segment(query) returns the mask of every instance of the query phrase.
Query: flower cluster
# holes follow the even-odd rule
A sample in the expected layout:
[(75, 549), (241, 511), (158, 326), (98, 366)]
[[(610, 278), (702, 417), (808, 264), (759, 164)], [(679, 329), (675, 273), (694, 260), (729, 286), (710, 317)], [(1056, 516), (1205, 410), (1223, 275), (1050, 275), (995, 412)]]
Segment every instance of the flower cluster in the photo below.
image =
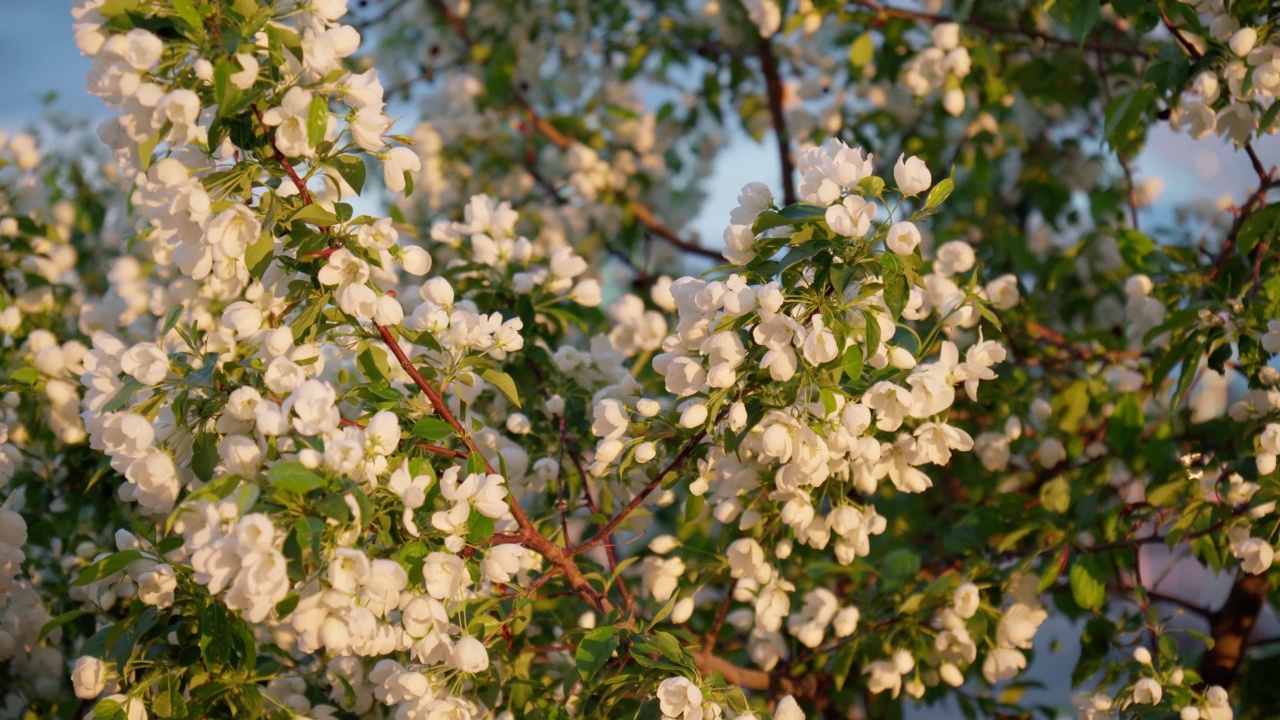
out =
[(1267, 112), (1280, 94), (1280, 48), (1267, 33), (1268, 19), (1238, 17), (1220, 2), (1204, 0), (1190, 3), (1200, 15), (1209, 37), (1192, 36), (1184, 39), (1192, 58), (1208, 57), (1213, 60), (1190, 81), (1172, 112), (1170, 121), (1175, 128), (1199, 140), (1214, 134), (1229, 138), (1239, 147), (1264, 134), (1273, 134), (1280, 131), (1273, 112)]

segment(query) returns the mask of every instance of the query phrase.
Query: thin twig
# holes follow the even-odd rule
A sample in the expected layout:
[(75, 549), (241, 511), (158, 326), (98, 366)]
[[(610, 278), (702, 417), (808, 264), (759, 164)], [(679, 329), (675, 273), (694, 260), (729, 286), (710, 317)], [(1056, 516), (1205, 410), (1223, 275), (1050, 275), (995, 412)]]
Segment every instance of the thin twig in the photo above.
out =
[(661, 483), (664, 478), (685, 460), (707, 433), (705, 429), (695, 433), (674, 458), (629, 502), (603, 527), (593, 537), (565, 551), (570, 555), (575, 555), (605, 542), (613, 532)]

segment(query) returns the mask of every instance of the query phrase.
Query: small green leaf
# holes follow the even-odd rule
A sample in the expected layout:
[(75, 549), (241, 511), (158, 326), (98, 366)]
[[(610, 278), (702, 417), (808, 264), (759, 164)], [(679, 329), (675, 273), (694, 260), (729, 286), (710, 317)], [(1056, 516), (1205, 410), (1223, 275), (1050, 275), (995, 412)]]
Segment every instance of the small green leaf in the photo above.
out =
[(344, 523), (351, 520), (351, 512), (342, 494), (334, 493), (326, 496), (315, 504), (316, 511), (325, 517)]
[(215, 502), (228, 496), (244, 478), (239, 475), (228, 475), (217, 479), (189, 494), (186, 498), (187, 502), (202, 500)]
[(1080, 607), (1087, 609), (1095, 609), (1101, 607), (1105, 599), (1105, 572), (1100, 559), (1095, 556), (1085, 556), (1076, 560), (1069, 569), (1069, 582), (1073, 598)]
[(493, 369), (486, 369), (480, 373), (482, 378), (492, 385), (513, 405), (517, 408), (522, 407), (517, 388), (513, 379), (506, 373)]
[(201, 635), (199, 644), (205, 664), (211, 668), (223, 665), (229, 662), (231, 658), (231, 643), (232, 635), (226, 609), (218, 602), (210, 601), (203, 611), (201, 616), (200, 631)]
[[(1253, 213), (1240, 227), (1235, 244), (1241, 253), (1247, 255), (1251, 253), (1256, 246), (1260, 238), (1266, 235), (1273, 236), (1280, 232), (1280, 204), (1275, 204)], [(1273, 103), (1273, 107), (1280, 106), (1280, 103)]]
[(1040, 500), (1042, 505), (1047, 511), (1058, 514), (1063, 514), (1069, 509), (1071, 494), (1070, 484), (1064, 478), (1058, 477), (1044, 485), (1040, 491)]
[(856, 38), (850, 46), (849, 53), (849, 61), (852, 67), (856, 70), (860, 69), (869, 64), (873, 57), (875, 48), (873, 36), (871, 32), (866, 32)]
[(411, 431), (414, 436), (420, 437), (430, 441), (438, 441), (446, 439), (453, 436), (454, 432), (453, 426), (441, 419), (430, 417), (424, 417), (415, 424)]
[(860, 378), (863, 368), (863, 354), (860, 346), (854, 344), (847, 349), (842, 360), (842, 369), (844, 373), (849, 380), (856, 380)]
[(308, 109), (307, 128), (308, 142), (313, 147), (318, 146), (324, 139), (327, 127), (329, 114), (328, 102), (324, 95), (316, 94), (312, 99)]
[(580, 642), (575, 652), (575, 662), (580, 676), (584, 681), (589, 679), (602, 669), (619, 645), (618, 628), (610, 626), (593, 629), (586, 634)]
[(310, 204), (304, 206), (290, 218), (290, 222), (303, 222), (312, 224), (321, 227), (327, 227), (336, 224), (338, 220), (335, 214), (316, 204)]
[(45, 623), (41, 628), (38, 639), (42, 640), (51, 632), (57, 628), (63, 626), (83, 615), (87, 614), (87, 611), (80, 609), (76, 609), (61, 614)]
[(357, 354), (357, 365), (368, 380), (375, 381), (380, 379), (390, 381), (392, 377), (391, 371), (386, 358), (386, 352), (380, 348), (376, 348), (371, 345), (367, 345)]
[(127, 377), (121, 388), (103, 408), (102, 412), (107, 413), (114, 412), (122, 409), (127, 405), (129, 400), (132, 396), (143, 388), (142, 384), (132, 377)]
[(837, 692), (841, 691), (850, 675), (856, 653), (857, 644), (851, 643), (846, 643), (836, 654), (832, 669), (832, 678)]
[(1083, 47), (1084, 41), (1090, 32), (1097, 24), (1101, 16), (1101, 7), (1102, 3), (1097, 0), (1059, 0), (1057, 10), (1061, 15), (1063, 20), (1069, 27), (1073, 38)]
[(488, 470), (487, 462), (482, 454), (478, 452), (471, 452), (468, 458), (467, 470), (468, 474), (486, 474)]
[(275, 464), (268, 472), (268, 482), (273, 486), (287, 492), (301, 494), (317, 489), (325, 485), (325, 479), (296, 461), (283, 461)]
[(231, 116), (239, 108), (242, 92), (230, 80), (231, 75), (241, 72), (238, 64), (227, 58), (216, 62), (214, 69), (214, 97), (216, 105), (215, 118), (219, 119)]
[(76, 586), (83, 586), (101, 580), (122, 570), (130, 563), (141, 558), (143, 554), (137, 550), (128, 550), (120, 552), (113, 553), (92, 564), (83, 570), (72, 584)]
[(494, 535), (496, 528), (495, 521), (473, 509), (471, 515), (468, 520), (468, 525), (467, 542), (472, 545), (479, 545), (487, 541)]
[(273, 252), (275, 243), (272, 234), (268, 231), (263, 231), (255, 242), (249, 245), (246, 249), (244, 258), (250, 274), (253, 278), (261, 280), (274, 257)]
[(198, 433), (193, 443), (193, 451), (191, 469), (202, 482), (208, 482), (212, 479), (214, 471), (219, 462), (219, 458), (217, 446), (218, 442), (218, 437), (216, 433)]
[(884, 299), (892, 319), (897, 321), (906, 305), (909, 294), (904, 268), (900, 260), (891, 253), (886, 253), (881, 256), (881, 264), (882, 280), (884, 284)]
[(190, 28), (198, 30), (202, 28), (202, 21), (200, 16), (193, 5), (192, 0), (171, 0), (171, 5), (174, 10), (186, 23)]
[(366, 168), (363, 159), (355, 155), (341, 155), (331, 158), (330, 163), (358, 196), (362, 191), (366, 176)]
[(954, 190), (954, 169), (952, 176), (944, 179), (932, 188), (926, 197), (925, 209), (932, 209), (937, 207), (947, 200)]
[(39, 371), (33, 367), (25, 367), (13, 372), (10, 376), (10, 380), (16, 383), (28, 385), (33, 385), (39, 380)]
[(918, 575), (921, 565), (921, 556), (909, 548), (898, 548), (891, 551), (885, 556), (881, 565), (881, 571), (884, 577), (892, 581), (903, 581)]

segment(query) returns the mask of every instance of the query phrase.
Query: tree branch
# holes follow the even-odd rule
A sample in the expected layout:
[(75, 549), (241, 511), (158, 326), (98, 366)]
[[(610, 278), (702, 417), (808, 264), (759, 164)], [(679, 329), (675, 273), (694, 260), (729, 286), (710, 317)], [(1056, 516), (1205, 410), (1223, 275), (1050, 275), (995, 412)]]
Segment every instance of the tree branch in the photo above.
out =
[(1266, 574), (1252, 575), (1245, 574), (1237, 578), (1224, 605), (1211, 615), (1210, 624), (1213, 646), (1202, 655), (1199, 672), (1206, 686), (1217, 685), (1228, 689), (1234, 684), (1248, 644), (1249, 636), (1255, 625), (1270, 588), (1269, 578)]
[(587, 540), (567, 550), (570, 556), (575, 555), (605, 542), (613, 532), (661, 483), (664, 478), (677, 466), (686, 459), (696, 446), (707, 434), (705, 428), (694, 435), (679, 452), (654, 478), (603, 527), (593, 536)]
[[(541, 555), (563, 575), (572, 589), (602, 612), (609, 612), (614, 609), (613, 603), (593, 587), (569, 554), (542, 535), (513, 496), (508, 493), (508, 507), (520, 530), (521, 544)], [(372, 323), (381, 338), (420, 391), (425, 394), (442, 419), (451, 425), (458, 437), (472, 453), (484, 460), (486, 471), (493, 475), (495, 471), (458, 419), (453, 415), (439, 392), (423, 378), (389, 330), (380, 324)], [(271, 146), (277, 159), (282, 165), (306, 204), (313, 204), (313, 198), (288, 160), (271, 139)], [(262, 114), (254, 107), (259, 122), (270, 139), (270, 129), (262, 120)]]
[(758, 42), (758, 52), (766, 85), (771, 120), (778, 148), (784, 204), (792, 206), (797, 200), (794, 178), (794, 165), (790, 148), (790, 135), (788, 131), (783, 106), (783, 97), (784, 91), (779, 72), (778, 63), (769, 38), (763, 36)]

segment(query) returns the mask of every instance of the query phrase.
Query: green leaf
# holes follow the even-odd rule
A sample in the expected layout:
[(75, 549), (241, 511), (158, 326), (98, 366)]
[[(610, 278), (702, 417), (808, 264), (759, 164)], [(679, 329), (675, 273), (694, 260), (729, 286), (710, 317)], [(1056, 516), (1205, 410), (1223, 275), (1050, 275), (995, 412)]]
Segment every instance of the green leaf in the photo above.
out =
[(1047, 511), (1058, 514), (1063, 514), (1069, 509), (1071, 494), (1070, 484), (1061, 476), (1044, 484), (1040, 491), (1040, 500), (1042, 505)]
[(863, 368), (863, 354), (860, 346), (854, 344), (847, 349), (842, 360), (842, 369), (847, 378), (855, 381), (860, 378)]
[(246, 248), (244, 258), (250, 274), (254, 278), (260, 280), (265, 274), (274, 256), (273, 252), (275, 243), (273, 235), (268, 231), (263, 231), (256, 240)]
[(513, 405), (517, 408), (522, 407), (517, 388), (513, 379), (506, 373), (493, 369), (485, 369), (480, 374), (482, 378), (491, 384)]
[(325, 479), (296, 461), (283, 461), (275, 464), (268, 472), (268, 482), (273, 486), (287, 492), (301, 494), (317, 489), (325, 485)]
[(329, 114), (328, 102), (325, 96), (317, 93), (312, 99), (308, 108), (307, 127), (308, 142), (312, 147), (316, 147), (324, 140)]
[(330, 163), (345, 181), (354, 190), (357, 195), (361, 193), (366, 177), (366, 167), (363, 159), (355, 155), (340, 155), (331, 159)]
[(1141, 87), (1117, 97), (1107, 106), (1105, 113), (1104, 136), (1109, 145), (1121, 155), (1129, 155), (1140, 147), (1146, 131), (1145, 120), (1148, 112), (1154, 105), (1156, 98), (1155, 92), (1147, 87)]
[(873, 34), (869, 31), (856, 38), (850, 46), (849, 53), (849, 61), (854, 70), (858, 70), (869, 64), (873, 57), (875, 48)]
[(110, 554), (84, 569), (72, 584), (76, 586), (82, 586), (98, 581), (123, 570), (126, 566), (136, 560), (142, 558), (142, 553), (137, 550), (128, 550)]
[(39, 380), (39, 371), (33, 367), (25, 367), (13, 372), (10, 376), (10, 380), (16, 383), (28, 385), (33, 385)]
[(335, 214), (316, 204), (310, 204), (304, 206), (290, 218), (290, 222), (303, 222), (312, 224), (321, 227), (328, 227), (337, 223), (338, 220)]
[(1105, 567), (1098, 556), (1084, 556), (1076, 560), (1069, 569), (1069, 583), (1073, 598), (1080, 607), (1087, 609), (1096, 609), (1102, 606), (1105, 600)]
[(593, 629), (586, 634), (580, 642), (575, 652), (575, 661), (580, 677), (586, 681), (602, 669), (619, 645), (618, 628), (610, 626)]
[(900, 582), (916, 576), (919, 572), (921, 565), (921, 556), (909, 548), (897, 548), (885, 555), (881, 564), (881, 572), (885, 578), (893, 581)]
[(231, 642), (232, 636), (226, 608), (216, 601), (209, 601), (201, 615), (199, 646), (205, 663), (210, 669), (227, 664), (231, 658)]
[(386, 358), (386, 352), (380, 348), (376, 348), (371, 345), (365, 345), (357, 355), (357, 365), (368, 380), (375, 381), (380, 379), (390, 381), (392, 377), (391, 371)]
[(325, 517), (344, 523), (351, 520), (351, 512), (342, 494), (333, 493), (326, 496), (315, 504), (315, 510)]
[(836, 691), (842, 690), (851, 672), (856, 653), (856, 644), (852, 643), (847, 643), (837, 651), (832, 668), (832, 677)]
[(301, 342), (311, 334), (323, 311), (329, 305), (330, 293), (324, 293), (308, 302), (294, 320), (290, 323), (293, 331), (295, 342)]
[(38, 639), (43, 640), (49, 633), (58, 628), (71, 622), (81, 616), (87, 614), (87, 611), (80, 609), (76, 609), (61, 614), (45, 623), (41, 628)]
[(869, 311), (863, 309), (862, 314), (864, 319), (866, 344), (867, 348), (866, 353), (869, 356), (875, 354), (880, 345), (880, 338), (881, 334), (880, 327), (875, 315)]
[(478, 452), (471, 452), (468, 458), (467, 470), (468, 474), (486, 474), (488, 470), (487, 462), (482, 454)]
[(468, 520), (468, 525), (467, 542), (472, 545), (479, 545), (487, 541), (494, 535), (496, 528), (495, 521), (473, 509)]
[(1097, 0), (1060, 0), (1057, 4), (1057, 11), (1068, 26), (1074, 39), (1083, 47), (1084, 41), (1090, 32), (1097, 24), (1101, 16), (1101, 2)]
[[(1260, 238), (1266, 235), (1275, 236), (1280, 230), (1280, 204), (1274, 204), (1252, 214), (1241, 226), (1237, 235), (1236, 244), (1241, 253), (1247, 255), (1255, 248)], [(1273, 103), (1273, 107), (1280, 106), (1280, 103)]]
[(891, 253), (886, 253), (881, 256), (881, 270), (884, 287), (883, 293), (886, 305), (892, 318), (896, 322), (899, 318), (907, 302), (909, 294), (905, 273), (902, 263)]
[(191, 0), (171, 0), (171, 5), (175, 12), (193, 29), (198, 30), (202, 28), (203, 23)]
[(124, 720), (126, 717), (124, 713), (123, 708), (118, 701), (109, 699), (104, 699), (97, 702), (93, 708), (93, 716), (95, 720)]
[(221, 477), (213, 481), (188, 495), (184, 501), (191, 502), (199, 500), (205, 500), (211, 502), (215, 502), (228, 496), (244, 478), (235, 474)]
[(937, 207), (947, 200), (954, 190), (954, 168), (951, 177), (946, 178), (941, 181), (931, 189), (926, 197), (925, 207), (926, 211)]
[(1137, 271), (1147, 268), (1153, 254), (1157, 249), (1156, 242), (1143, 233), (1130, 229), (1126, 229), (1116, 234), (1117, 248), (1128, 266)]
[(424, 417), (415, 424), (411, 431), (414, 436), (420, 437), (430, 441), (438, 441), (446, 439), (453, 436), (454, 432), (453, 426), (441, 419), (430, 417)]
[(217, 108), (215, 112), (215, 119), (225, 118), (235, 113), (241, 103), (242, 92), (230, 80), (231, 75), (241, 72), (238, 64), (229, 59), (223, 59), (216, 62), (214, 68), (214, 97)]
[(167, 671), (163, 673), (155, 686), (155, 692), (151, 704), (151, 709), (157, 717), (164, 719), (185, 717), (187, 711), (182, 689), (182, 672)]
[(1112, 414), (1108, 421), (1107, 442), (1120, 452), (1125, 452), (1133, 448), (1133, 444), (1140, 436), (1145, 424), (1145, 419), (1142, 403), (1137, 394), (1129, 394), (1118, 401)]
[(193, 449), (191, 469), (202, 482), (208, 482), (212, 479), (214, 471), (220, 460), (217, 447), (218, 437), (216, 433), (206, 433), (197, 434), (193, 443)]
[(132, 396), (143, 388), (142, 384), (132, 377), (127, 377), (123, 383), (121, 388), (103, 408), (101, 412), (106, 413), (114, 412), (124, 408)]

